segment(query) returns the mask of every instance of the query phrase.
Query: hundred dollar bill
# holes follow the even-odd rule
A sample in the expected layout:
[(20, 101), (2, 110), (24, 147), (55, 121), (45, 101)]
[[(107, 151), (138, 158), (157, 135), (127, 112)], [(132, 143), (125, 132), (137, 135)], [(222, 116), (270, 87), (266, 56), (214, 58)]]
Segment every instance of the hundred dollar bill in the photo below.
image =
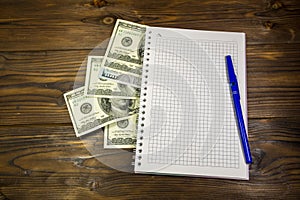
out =
[(144, 53), (144, 45), (146, 28), (147, 26), (123, 20), (118, 19), (116, 23), (110, 40), (105, 54), (105, 58), (112, 58), (123, 61), (140, 65), (142, 64)]
[(141, 86), (141, 76), (139, 77), (135, 76), (135, 75), (117, 70), (108, 68), (101, 68), (100, 71), (99, 75), (101, 75), (101, 77), (107, 79), (109, 82), (109, 80), (113, 81), (117, 83), (125, 84), (126, 85), (135, 87), (140, 88)]
[[(144, 55), (145, 37), (146, 28), (147, 26), (127, 21), (118, 19), (116, 23), (110, 40), (104, 57), (104, 60), (101, 65), (101, 68), (108, 68), (112, 69), (118, 67), (118, 69), (121, 73), (124, 72), (125, 74), (132, 73), (132, 75), (141, 75), (141, 71), (143, 60)], [(121, 62), (121, 65), (112, 64), (112, 60), (114, 62)], [(105, 78), (100, 73), (99, 76)], [(128, 67), (121, 67), (125, 65)], [(135, 70), (139, 68), (141, 70)]]
[(84, 95), (84, 87), (80, 87), (72, 91), (65, 93), (64, 96), (66, 103), (73, 125), (75, 132), (77, 137), (84, 135), (107, 125), (115, 122), (130, 118), (130, 114), (131, 115), (138, 113), (139, 103), (137, 100), (130, 99), (104, 98), (95, 98)]
[(136, 144), (136, 134), (137, 118), (137, 114), (130, 116), (130, 118), (120, 121), (111, 124), (107, 126), (105, 126), (104, 131), (104, 148), (135, 148)]
[(121, 82), (114, 82), (110, 80), (104, 80), (103, 78), (99, 78), (98, 73), (99, 75), (100, 69), (100, 68), (103, 58), (102, 56), (89, 56), (88, 59), (87, 65), (87, 69), (85, 83), (85, 87), (84, 91), (85, 95), (95, 97), (114, 98), (131, 99), (135, 99), (140, 96), (140, 89), (127, 85), (126, 85)]

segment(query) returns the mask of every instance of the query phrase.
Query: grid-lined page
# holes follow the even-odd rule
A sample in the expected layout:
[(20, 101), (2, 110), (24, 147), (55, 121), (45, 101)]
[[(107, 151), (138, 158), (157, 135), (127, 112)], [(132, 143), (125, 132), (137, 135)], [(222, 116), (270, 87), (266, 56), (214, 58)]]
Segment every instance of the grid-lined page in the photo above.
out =
[(243, 108), (245, 112), (245, 51), (244, 34), (239, 33), (212, 32), (159, 28), (148, 28), (146, 36), (145, 55), (143, 70), (143, 80), (141, 96), (141, 106), (139, 123), (136, 162), (135, 171), (140, 172), (197, 175), (248, 179), (248, 168), (244, 161), (237, 128), (227, 76), (227, 69), (225, 61), (225, 55), (231, 55), (238, 75)]

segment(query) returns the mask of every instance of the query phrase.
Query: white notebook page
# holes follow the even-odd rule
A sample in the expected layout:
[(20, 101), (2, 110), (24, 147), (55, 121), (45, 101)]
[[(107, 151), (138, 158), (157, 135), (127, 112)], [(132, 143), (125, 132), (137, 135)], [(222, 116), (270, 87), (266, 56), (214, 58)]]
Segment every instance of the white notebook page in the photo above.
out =
[(141, 91), (141, 106), (139, 119), (135, 166), (135, 173), (156, 173), (180, 175), (203, 176), (243, 179), (249, 179), (248, 166), (245, 162), (238, 131), (227, 74), (227, 68), (225, 60), (225, 55), (231, 55), (239, 83), (242, 107), (245, 121), (247, 127), (246, 93), (245, 40), (245, 33), (205, 31), (150, 27), (146, 30), (145, 52), (143, 70), (143, 77)]

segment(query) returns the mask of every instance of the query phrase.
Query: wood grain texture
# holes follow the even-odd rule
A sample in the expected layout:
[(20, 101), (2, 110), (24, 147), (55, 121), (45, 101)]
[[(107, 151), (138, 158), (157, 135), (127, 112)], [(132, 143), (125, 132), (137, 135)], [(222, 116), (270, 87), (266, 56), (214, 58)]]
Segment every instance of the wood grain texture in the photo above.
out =
[[(1, 23), (0, 44), (0, 48), (7, 51), (30, 50), (39, 50), (50, 49), (54, 50), (67, 49), (90, 49), (95, 46), (95, 42), (100, 41), (110, 36), (111, 29), (113, 26), (113, 21), (106, 20), (109, 18), (115, 19), (122, 18), (149, 25), (158, 26), (212, 30), (241, 31), (246, 32), (248, 43), (299, 43), (300, 37), (298, 33), (300, 29), (297, 20), (293, 20), (298, 16), (299, 10), (299, 1), (286, 1), (280, 4), (270, 0), (269, 1), (251, 0), (238, 2), (234, 1), (211, 1), (207, 0), (199, 2), (197, 1), (172, 1), (166, 0), (156, 3), (138, 0), (132, 1), (108, 1), (100, 7), (92, 5), (87, 1), (76, 0), (70, 1), (61, 1), (57, 0), (47, 1), (40, 0), (31, 2), (27, 1), (19, 1), (15, 4), (8, 0), (0, 2), (0, 6), (2, 10), (0, 14)], [(11, 34), (14, 37), (6, 37)], [(19, 46), (21, 43), (26, 45)]]
[[(279, 1), (273, 0), (218, 1), (208, 0), (199, 1), (193, 0), (164, 0), (160, 1), (140, 0), (70, 0), (64, 1), (52, 0), (20, 1), (2, 0), (0, 4), (0, 126), (0, 200), (11, 199), (168, 199), (298, 199), (300, 195), (300, 66), (300, 2), (296, 0)], [(80, 139), (75, 136), (62, 94), (72, 89), (75, 81), (82, 84), (84, 79), (84, 60), (94, 47), (110, 36), (116, 18), (120, 18), (154, 26), (246, 32), (247, 41), (247, 68), (249, 139), (254, 161), (250, 168), (250, 181), (242, 181), (202, 178), (142, 175), (119, 172), (106, 166), (93, 157)]]

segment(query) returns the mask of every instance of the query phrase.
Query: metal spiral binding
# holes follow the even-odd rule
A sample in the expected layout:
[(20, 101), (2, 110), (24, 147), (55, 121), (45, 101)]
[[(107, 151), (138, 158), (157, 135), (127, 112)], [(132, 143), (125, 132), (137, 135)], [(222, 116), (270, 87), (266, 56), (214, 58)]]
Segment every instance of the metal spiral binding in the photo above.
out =
[(152, 31), (148, 31), (147, 35), (148, 35), (145, 41), (148, 44), (144, 46), (148, 46), (146, 50), (145, 48), (144, 59), (143, 71), (142, 84), (142, 89), (140, 105), (141, 105), (141, 109), (139, 117), (139, 128), (138, 126), (139, 134), (139, 141), (140, 141), (136, 146), (136, 155), (137, 153), (136, 159), (138, 159), (137, 165), (140, 166), (141, 166), (142, 155), (143, 137), (144, 130), (143, 129), (145, 125), (144, 123), (146, 111), (145, 112), (147, 98), (146, 100), (147, 93), (148, 75), (149, 70), (150, 50), (151, 50), (149, 46), (151, 45), (151, 37)]

